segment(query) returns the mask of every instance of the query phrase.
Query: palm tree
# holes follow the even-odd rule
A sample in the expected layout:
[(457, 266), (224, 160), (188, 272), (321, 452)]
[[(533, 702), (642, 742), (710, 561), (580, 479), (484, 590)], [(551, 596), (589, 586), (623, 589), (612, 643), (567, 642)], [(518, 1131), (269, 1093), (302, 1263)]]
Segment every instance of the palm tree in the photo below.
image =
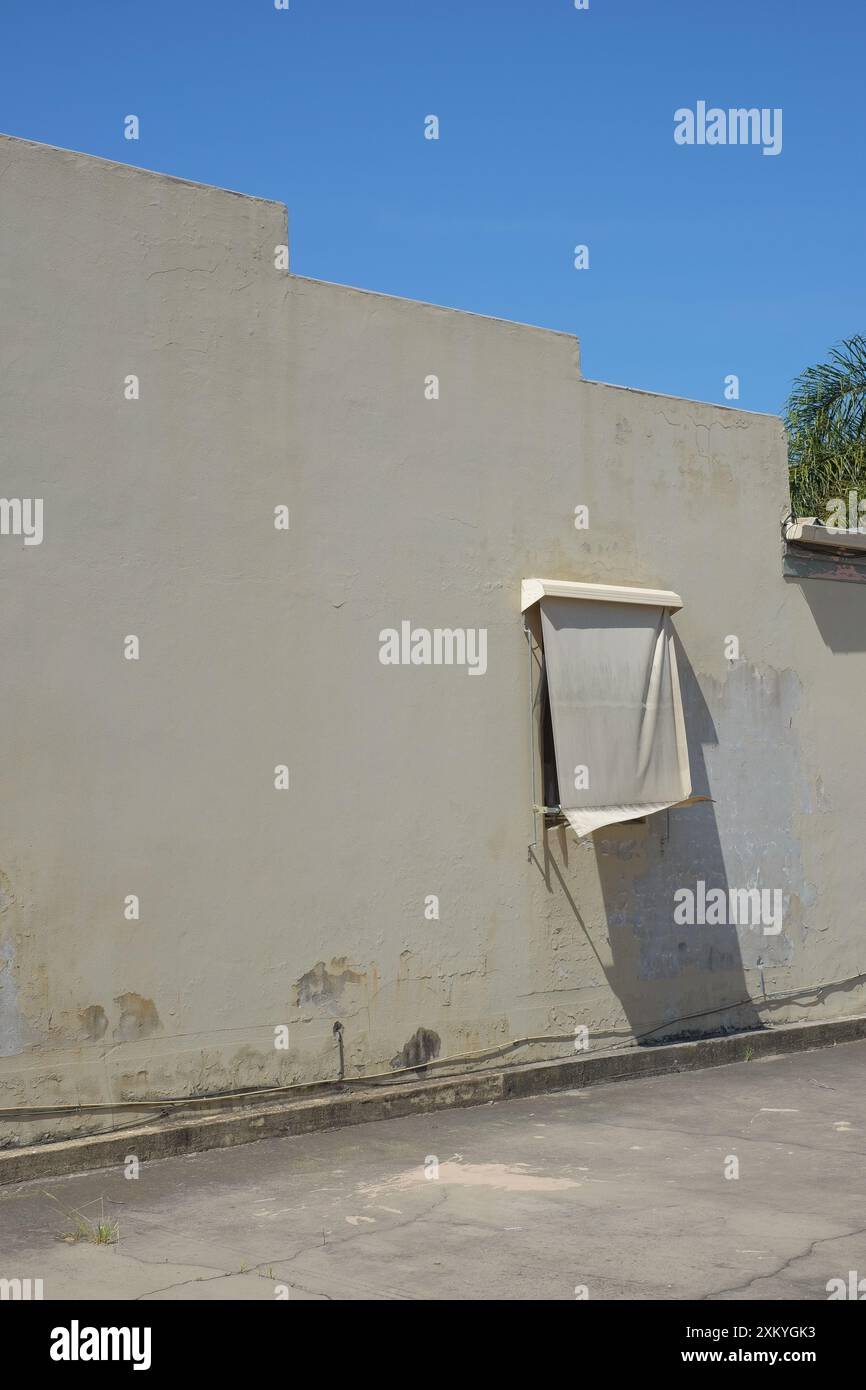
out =
[(866, 498), (866, 336), (856, 334), (842, 342), (830, 352), (828, 362), (807, 368), (794, 382), (786, 407), (785, 420), (788, 438), (791, 502), (794, 515), (826, 517), (829, 499), (846, 497), (851, 488)]

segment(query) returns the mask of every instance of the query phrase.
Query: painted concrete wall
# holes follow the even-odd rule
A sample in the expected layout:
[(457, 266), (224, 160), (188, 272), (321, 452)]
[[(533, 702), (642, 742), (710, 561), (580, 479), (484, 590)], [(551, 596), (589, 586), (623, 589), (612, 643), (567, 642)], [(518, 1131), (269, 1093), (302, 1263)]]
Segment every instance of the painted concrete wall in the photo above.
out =
[[(592, 1046), (864, 1010), (861, 695), (866, 679), (866, 586), (782, 579), (780, 523), (787, 508), (786, 451), (777, 419), (582, 381), (574, 338), (295, 277), (274, 268), (274, 248), (287, 240), (283, 207), (8, 138), (0, 139), (2, 496), (45, 499), (43, 544), (0, 535), (0, 767), (0, 1103), (6, 1106), (102, 1103), (337, 1076), (336, 1021), (342, 1023), (348, 1075), (391, 1070), (438, 1049), (441, 1057), (587, 1025)], [(519, 606), (520, 578), (531, 575), (675, 588), (686, 604), (675, 620), (696, 791), (714, 800), (579, 841), (555, 828), (532, 840), (527, 648)], [(675, 925), (673, 892), (703, 879), (710, 886), (783, 890), (784, 929)], [(379, 633), (401, 625), (487, 629), (487, 668), (381, 665)], [(112, 1122), (111, 1114), (0, 1121), (0, 1144)], [(569, 1053), (567, 1041), (523, 1049), (521, 1060)], [(140, 400), (124, 400), (124, 378), (140, 376)], [(124, 659), (124, 638), (140, 637), (140, 660)], [(140, 921), (123, 916), (128, 894), (140, 896)], [(589, 506), (590, 529), (575, 530), (574, 508)], [(290, 507), (290, 530), (274, 529), (277, 506)], [(289, 767), (289, 790), (274, 789), (275, 766)], [(289, 1050), (274, 1048), (277, 1026), (289, 1025)], [(727, 637), (739, 638), (741, 659), (725, 659)], [(440, 399), (424, 397), (429, 375), (439, 377)], [(429, 895), (439, 897), (439, 920), (424, 915)]]

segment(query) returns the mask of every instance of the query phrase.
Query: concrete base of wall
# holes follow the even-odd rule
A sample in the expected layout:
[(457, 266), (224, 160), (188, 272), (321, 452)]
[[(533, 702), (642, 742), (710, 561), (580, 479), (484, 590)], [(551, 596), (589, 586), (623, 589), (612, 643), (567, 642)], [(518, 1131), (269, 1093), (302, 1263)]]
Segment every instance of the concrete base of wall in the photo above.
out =
[(866, 1038), (866, 1015), (853, 1018), (791, 1025), (687, 1042), (583, 1055), (553, 1063), (539, 1063), (400, 1084), (334, 1086), (327, 1094), (276, 1104), (241, 1107), (238, 1101), (221, 1102), (233, 1108), (214, 1115), (188, 1114), (178, 1120), (158, 1122), (107, 1134), (0, 1151), (0, 1184), (44, 1179), (123, 1164), (129, 1154), (146, 1161), (203, 1150), (461, 1106), (478, 1105), (561, 1090), (724, 1065), (858, 1041)]

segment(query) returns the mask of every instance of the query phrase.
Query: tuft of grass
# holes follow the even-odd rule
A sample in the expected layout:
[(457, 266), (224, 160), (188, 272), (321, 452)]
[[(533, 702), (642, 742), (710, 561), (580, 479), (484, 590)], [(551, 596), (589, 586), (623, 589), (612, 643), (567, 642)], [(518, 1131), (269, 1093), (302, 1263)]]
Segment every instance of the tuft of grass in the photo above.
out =
[(118, 1225), (117, 1221), (108, 1220), (95, 1223), (88, 1232), (88, 1236), (95, 1244), (104, 1245), (116, 1243), (118, 1238)]
[[(65, 1207), (55, 1195), (45, 1192), (45, 1196), (59, 1204), (72, 1227), (63, 1232), (59, 1238), (70, 1244), (82, 1242), (103, 1246), (115, 1245), (119, 1238), (119, 1222), (115, 1219), (105, 1216), (104, 1198), (99, 1199), (100, 1211), (98, 1219), (91, 1219), (78, 1209)], [(96, 1205), (95, 1202), (87, 1205)]]

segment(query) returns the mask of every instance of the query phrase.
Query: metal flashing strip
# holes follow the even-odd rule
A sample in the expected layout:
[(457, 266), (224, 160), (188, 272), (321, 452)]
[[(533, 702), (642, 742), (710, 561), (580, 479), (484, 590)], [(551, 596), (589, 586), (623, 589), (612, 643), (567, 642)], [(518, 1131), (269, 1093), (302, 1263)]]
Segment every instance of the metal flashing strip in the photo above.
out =
[(827, 580), (842, 582), (866, 583), (866, 534), (856, 531), (819, 525), (816, 518), (799, 518), (785, 523), (783, 534), (783, 575), (788, 578)]
[(852, 583), (866, 583), (866, 555), (858, 556), (848, 552), (811, 549), (805, 546), (789, 543), (784, 549), (782, 572), (784, 577), (791, 579), (827, 580)]

